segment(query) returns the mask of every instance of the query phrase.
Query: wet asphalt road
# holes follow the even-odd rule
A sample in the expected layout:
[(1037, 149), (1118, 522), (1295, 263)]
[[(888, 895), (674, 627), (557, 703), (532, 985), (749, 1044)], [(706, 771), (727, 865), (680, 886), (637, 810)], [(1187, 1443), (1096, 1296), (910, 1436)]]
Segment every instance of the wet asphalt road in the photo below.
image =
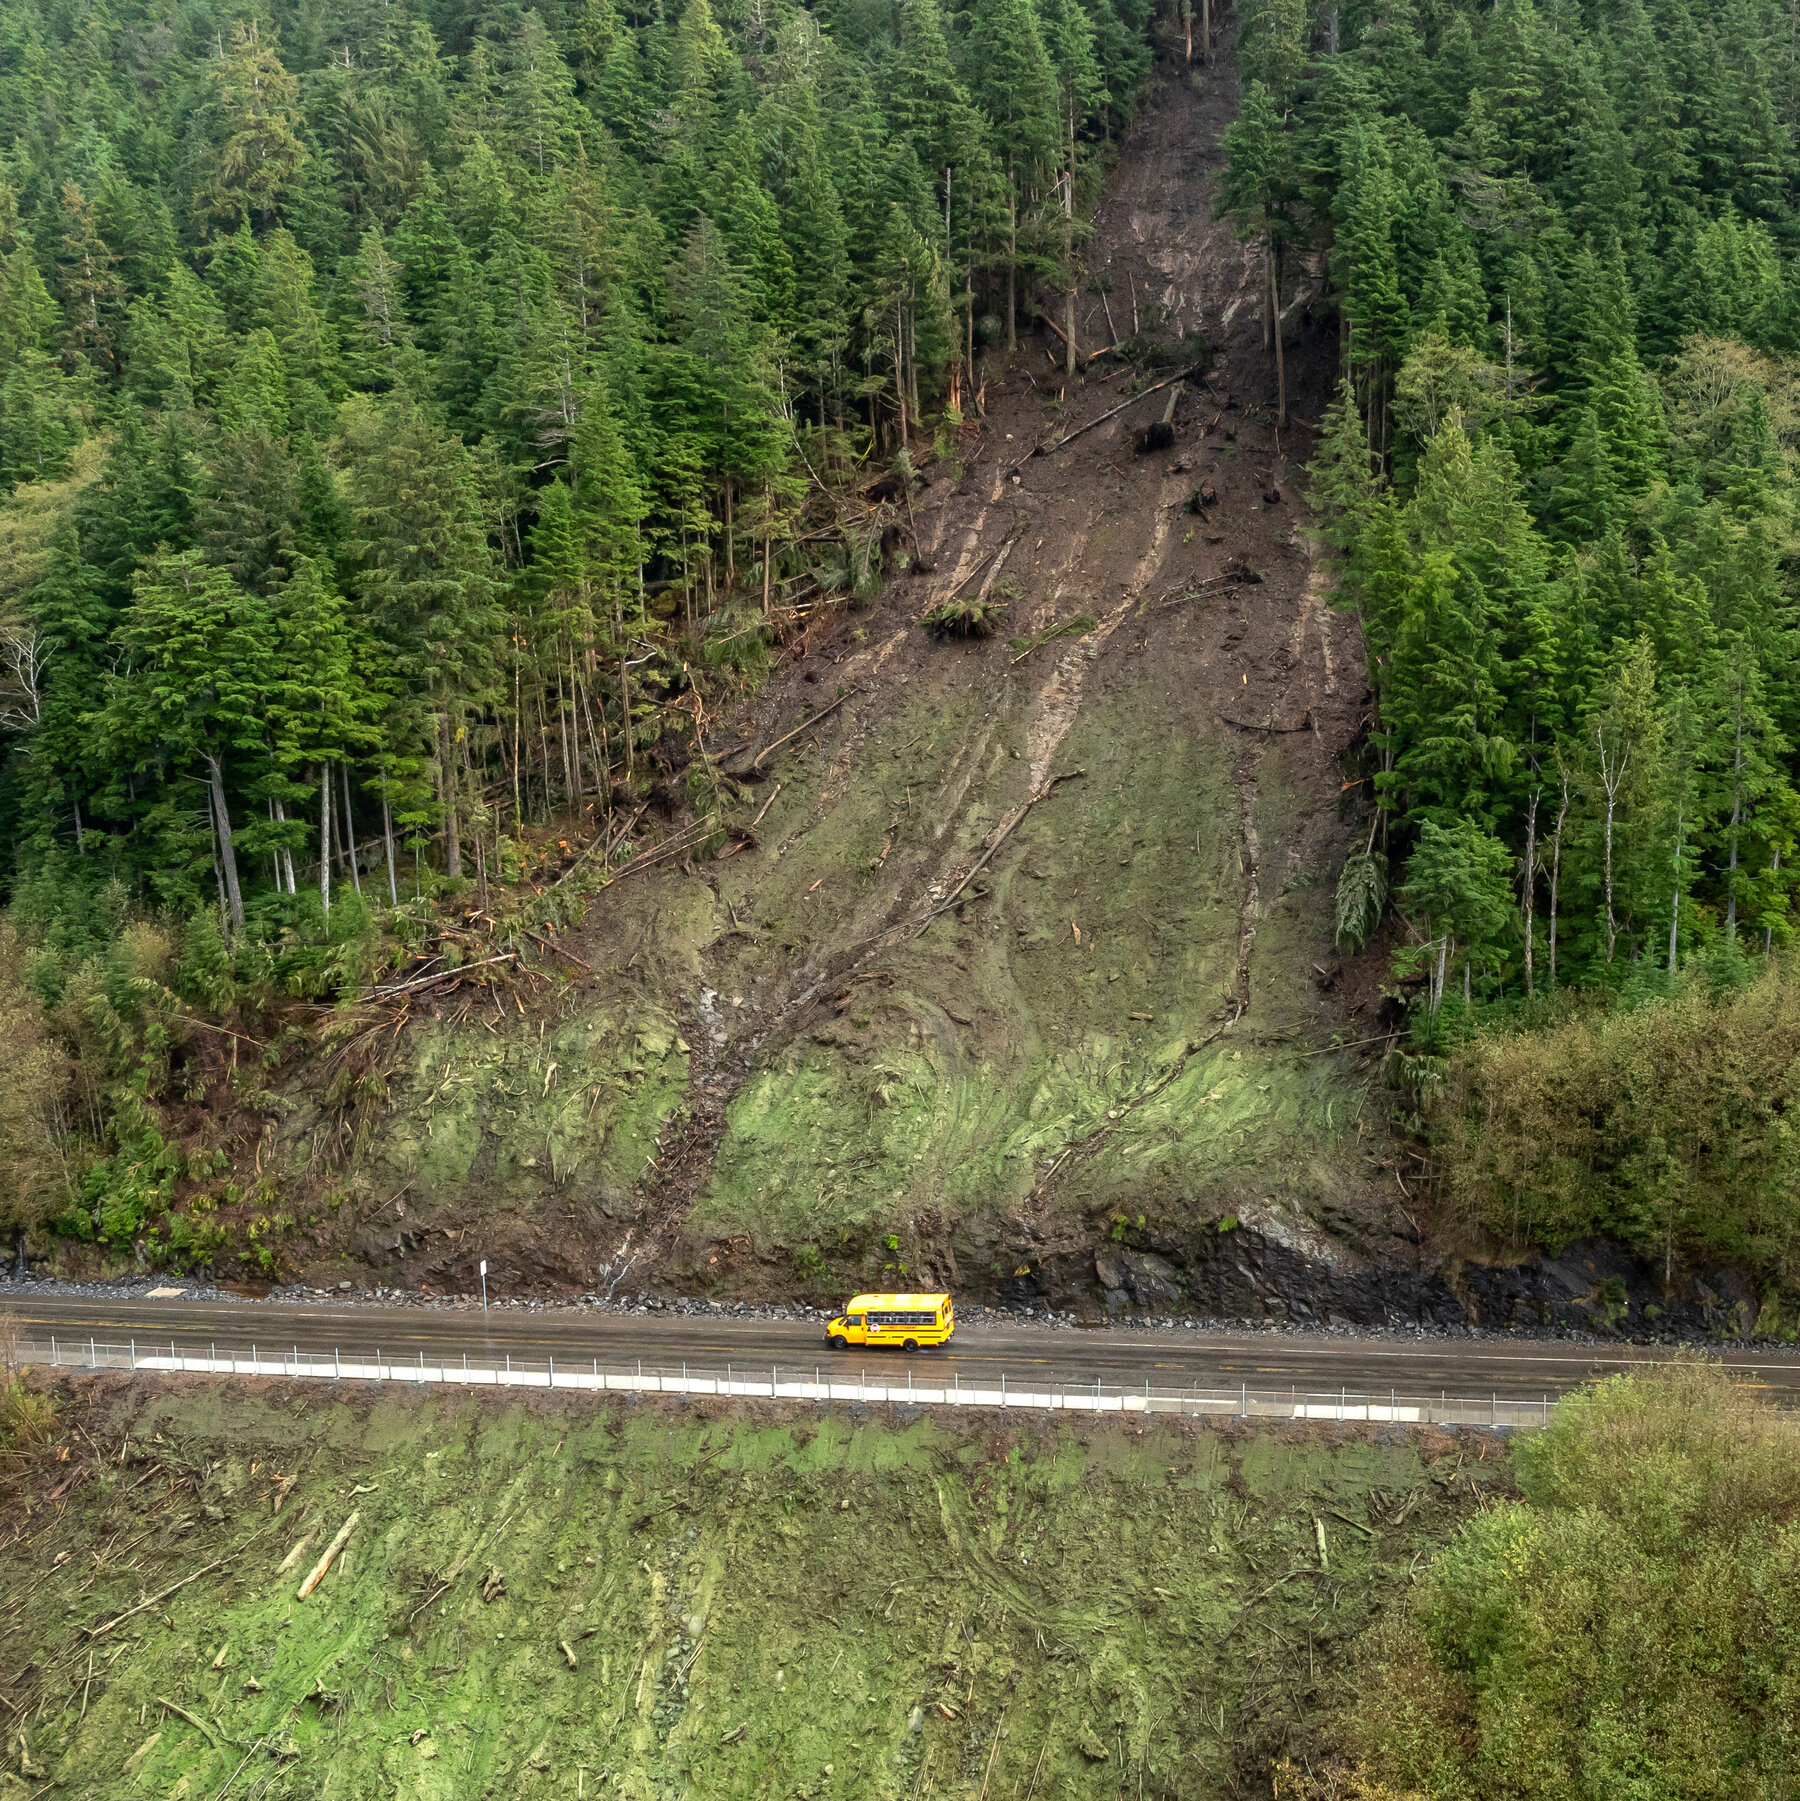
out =
[[(499, 1308), (490, 1311), (405, 1307), (20, 1297), (7, 1305), (26, 1338), (75, 1345), (136, 1342), (140, 1351), (232, 1352), (339, 1351), (409, 1361), (516, 1358), (665, 1368), (806, 1370), (824, 1364), (847, 1379), (857, 1369), (901, 1368), (906, 1360), (890, 1350), (831, 1352), (815, 1322)], [(951, 1346), (924, 1354), (919, 1365), (958, 1369), (963, 1380), (1104, 1384), (1300, 1390), (1519, 1398), (1552, 1396), (1608, 1373), (1675, 1355), (1665, 1347), (1592, 1345), (1532, 1339), (1453, 1339), (1176, 1330), (1080, 1330), (1023, 1324), (960, 1327)], [(1800, 1357), (1733, 1349), (1722, 1360), (1743, 1380), (1800, 1406)]]

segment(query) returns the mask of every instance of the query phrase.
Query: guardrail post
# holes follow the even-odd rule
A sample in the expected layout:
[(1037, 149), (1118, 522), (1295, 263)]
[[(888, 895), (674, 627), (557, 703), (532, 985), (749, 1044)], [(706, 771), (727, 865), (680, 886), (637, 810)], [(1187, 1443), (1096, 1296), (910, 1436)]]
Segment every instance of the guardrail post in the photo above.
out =
[(554, 1359), (552, 1354), (549, 1358), (548, 1388), (554, 1389)]
[(341, 1379), (341, 1365), (340, 1352), (338, 1347), (334, 1345), (334, 1380)]
[(1490, 1405), (1490, 1426), (1491, 1430), (1497, 1423), (1497, 1395), (1491, 1390)]
[(54, 1333), (52, 1336), (53, 1360), (53, 1367), (59, 1366), (59, 1353), (56, 1339)]
[(1006, 1388), (1006, 1380), (1004, 1370), (1001, 1375), (1001, 1395), (1000, 1404), (1003, 1408), (1007, 1405)]
[(1240, 1418), (1247, 1418), (1247, 1381), (1241, 1387), (1241, 1395)]
[(90, 1367), (97, 1367), (97, 1348), (94, 1340), (91, 1336), (90, 1341)]
[(778, 1371), (777, 1366), (771, 1366), (771, 1400), (778, 1398)]

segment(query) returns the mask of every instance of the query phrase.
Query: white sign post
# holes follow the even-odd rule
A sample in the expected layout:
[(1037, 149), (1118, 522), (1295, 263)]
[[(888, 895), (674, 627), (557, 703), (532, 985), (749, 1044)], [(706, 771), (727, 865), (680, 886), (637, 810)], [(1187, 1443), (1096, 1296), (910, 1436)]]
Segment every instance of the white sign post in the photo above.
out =
[(486, 1282), (486, 1278), (488, 1266), (487, 1261), (484, 1259), (480, 1261), (479, 1268), (481, 1283), (484, 1316), (488, 1310), (488, 1304)]

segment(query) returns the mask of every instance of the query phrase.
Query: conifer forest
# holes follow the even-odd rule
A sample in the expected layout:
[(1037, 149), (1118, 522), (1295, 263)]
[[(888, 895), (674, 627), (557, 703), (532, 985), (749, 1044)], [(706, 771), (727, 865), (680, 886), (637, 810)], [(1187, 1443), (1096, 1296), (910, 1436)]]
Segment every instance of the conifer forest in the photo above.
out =
[(7, 1), (0, 39), (0, 1224), (31, 1259), (288, 1275), (346, 1259), (462, 1283), (470, 1224), (512, 1218), (521, 1281), (643, 1269), (781, 1292), (883, 1267), (1092, 1292), (1097, 1241), (1230, 1277), (1220, 1234), (1354, 1241), (1374, 1265), (1615, 1241), (1675, 1299), (1681, 1268), (1739, 1271), (1741, 1330), (1792, 1331), (1800, 1001), (1791, 947), (1800, 873), (1800, 16), (1767, 0), (817, 0)]

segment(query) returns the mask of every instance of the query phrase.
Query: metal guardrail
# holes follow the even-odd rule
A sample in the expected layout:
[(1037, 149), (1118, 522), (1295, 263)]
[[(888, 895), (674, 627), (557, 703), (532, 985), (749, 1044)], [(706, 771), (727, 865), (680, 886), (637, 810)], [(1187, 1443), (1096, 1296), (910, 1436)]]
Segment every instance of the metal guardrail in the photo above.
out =
[(1314, 1391), (1187, 1387), (1175, 1388), (1034, 1379), (1024, 1388), (990, 1380), (967, 1382), (953, 1369), (947, 1382), (928, 1366), (907, 1366), (905, 1384), (885, 1378), (871, 1382), (865, 1365), (853, 1382), (816, 1364), (810, 1377), (791, 1368), (702, 1370), (688, 1367), (604, 1364), (598, 1360), (532, 1361), (516, 1359), (426, 1363), (423, 1351), (412, 1361), (294, 1348), (265, 1356), (255, 1345), (248, 1356), (211, 1347), (206, 1354), (149, 1341), (112, 1344), (55, 1338), (18, 1345), (17, 1361), (55, 1367), (418, 1384), (716, 1396), (724, 1398), (1026, 1409), (1094, 1413), (1164, 1413), (1193, 1416), (1381, 1422), (1511, 1428), (1546, 1425), (1555, 1401), (1464, 1397)]

